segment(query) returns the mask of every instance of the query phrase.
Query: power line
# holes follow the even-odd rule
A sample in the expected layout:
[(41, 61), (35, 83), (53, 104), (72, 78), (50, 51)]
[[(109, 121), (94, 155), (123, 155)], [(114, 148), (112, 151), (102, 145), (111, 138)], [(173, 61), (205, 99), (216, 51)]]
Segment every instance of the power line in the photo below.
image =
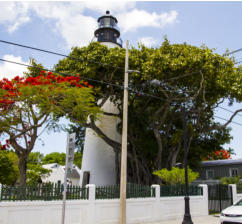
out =
[(116, 66), (113, 66), (109, 64), (105, 63), (98, 62), (94, 60), (86, 59), (82, 58), (78, 58), (74, 57), (59, 53), (56, 52), (43, 49), (37, 48), (30, 46), (20, 44), (12, 42), (1, 40), (0, 41), (2, 43), (3, 43), (16, 46), (24, 48), (26, 48), (39, 51), (46, 53), (52, 54), (55, 55), (64, 57), (69, 58), (73, 60), (80, 61), (82, 62), (85, 61), (93, 63), (102, 65), (114, 68), (116, 68), (124, 70), (124, 68)]
[[(234, 114), (234, 112), (226, 108), (219, 106), (218, 107), (224, 110)], [(237, 114), (238, 116), (242, 116), (241, 114)]]
[[(120, 85), (111, 83), (103, 81), (93, 79), (89, 78), (83, 77), (82, 78), (87, 80), (90, 81), (96, 82), (98, 83), (110, 85), (118, 87), (123, 87)], [(1, 59), (0, 57), (0, 61), (6, 62), (19, 65), (27, 67), (38, 68), (39, 68), (38, 66), (30, 65), (25, 64), (17, 62), (4, 59)], [(60, 75), (64, 75), (65, 76), (70, 74), (55, 71), (50, 69), (42, 68), (41, 68), (42, 70), (50, 72), (56, 73)]]
[[(144, 92), (141, 92), (130, 88), (128, 89), (140, 95), (144, 95), (158, 99), (162, 101), (168, 102), (172, 103), (171, 102), (170, 100), (166, 100), (162, 98), (155, 96), (151, 94), (148, 94)], [(95, 82), (103, 84), (110, 85), (121, 88), (123, 89), (124, 87), (120, 85), (107, 82), (93, 79), (84, 77), (79, 77), (85, 79), (87, 79), (86, 80)], [(3, 59), (0, 58), (0, 61), (2, 61), (6, 62), (23, 66), (27, 67), (38, 68), (40, 67), (37, 66), (24, 64), (22, 63), (11, 61)], [(62, 75), (68, 75), (68, 74), (60, 72), (57, 72), (53, 70), (49, 69), (41, 68), (42, 70), (46, 71), (51, 72)], [(219, 117), (215, 115), (213, 116), (216, 117), (225, 121), (230, 121), (224, 118)], [(242, 124), (232, 121), (230, 122), (241, 126), (242, 126)], [(223, 109), (225, 109), (224, 107)], [(230, 112), (232, 112), (231, 110)]]
[[(109, 82), (97, 80), (85, 77), (81, 76), (83, 77), (78, 76), (81, 78), (90, 81), (103, 84), (112, 86), (121, 88), (121, 89), (125, 88), (121, 85), (115, 84)], [(139, 91), (129, 88), (129, 90), (136, 93), (140, 95), (144, 95), (152, 97), (158, 99), (162, 101), (171, 102), (168, 100), (166, 100), (160, 97), (154, 96), (154, 95)], [(25, 64), (21, 63), (0, 58), (0, 61), (6, 62), (23, 66), (27, 67), (38, 68), (39, 68), (38, 66), (30, 65)], [(52, 72), (57, 74), (66, 76), (69, 75), (69, 74), (61, 72), (58, 72), (50, 69), (42, 68), (41, 69), (48, 72)]]
[[(215, 115), (213, 116), (215, 117), (222, 120), (226, 121), (230, 121), (226, 119)], [(232, 121), (229, 123), (232, 123), (242, 126), (242, 124)]]
[(242, 48), (241, 48), (239, 49), (238, 49), (228, 53), (225, 53), (224, 56), (228, 56), (232, 54), (236, 53), (240, 51), (242, 51)]
[[(94, 60), (87, 59), (74, 57), (70, 56), (60, 53), (43, 49), (38, 48), (21, 44), (16, 43), (3, 40), (0, 40), (1, 43), (3, 43), (20, 47), (24, 48), (28, 48), (28, 49), (40, 51), (42, 52), (51, 54), (64, 57), (69, 58), (73, 60), (80, 61), (82, 62), (85, 61), (89, 62), (106, 66), (118, 69), (120, 69), (124, 70), (124, 68), (123, 67), (115, 66), (110, 65), (110, 64), (98, 62)], [(162, 80), (165, 81), (165, 82), (175, 80), (201, 72), (201, 70), (200, 70), (196, 72), (187, 73), (181, 76), (179, 76), (168, 79)], [(139, 71), (135, 71), (137, 72), (143, 75), (145, 75)]]

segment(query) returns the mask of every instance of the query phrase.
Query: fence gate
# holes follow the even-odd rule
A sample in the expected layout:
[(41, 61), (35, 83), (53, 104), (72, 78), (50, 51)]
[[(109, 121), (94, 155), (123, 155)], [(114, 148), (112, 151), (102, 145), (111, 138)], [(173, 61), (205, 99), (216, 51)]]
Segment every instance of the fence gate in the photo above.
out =
[(209, 212), (212, 213), (216, 212), (220, 212), (227, 207), (228, 207), (233, 204), (232, 194), (232, 190), (231, 186), (227, 185), (215, 184), (217, 185), (208, 185), (208, 194)]

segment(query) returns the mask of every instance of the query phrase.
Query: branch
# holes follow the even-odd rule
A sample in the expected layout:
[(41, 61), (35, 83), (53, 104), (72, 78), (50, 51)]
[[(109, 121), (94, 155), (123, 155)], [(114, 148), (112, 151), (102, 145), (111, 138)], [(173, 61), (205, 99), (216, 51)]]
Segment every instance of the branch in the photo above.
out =
[(85, 125), (87, 126), (84, 127), (90, 128), (96, 132), (96, 134), (97, 134), (109, 145), (115, 149), (119, 149), (121, 148), (121, 144), (113, 140), (106, 135), (104, 133), (99, 127), (98, 128), (93, 120), (92, 122), (91, 122)]
[(120, 118), (120, 114), (116, 114), (107, 112), (103, 112), (104, 115), (117, 117)]
[(233, 118), (238, 114), (236, 113), (242, 112), (242, 109), (239, 109), (234, 112), (234, 113), (224, 125), (221, 126), (225, 128), (228, 124), (232, 122)]

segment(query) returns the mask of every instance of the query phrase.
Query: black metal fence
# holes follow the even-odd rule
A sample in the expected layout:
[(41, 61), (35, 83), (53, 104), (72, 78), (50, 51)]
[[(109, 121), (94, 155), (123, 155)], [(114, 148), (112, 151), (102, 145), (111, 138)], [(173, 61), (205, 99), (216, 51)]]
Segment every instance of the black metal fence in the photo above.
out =
[(232, 189), (229, 185), (215, 184), (217, 185), (208, 185), (208, 193), (209, 209), (210, 213), (219, 212), (221, 212), (223, 209), (228, 207), (233, 204)]
[[(155, 197), (155, 189), (150, 187), (151, 186), (147, 186), (136, 184), (129, 183), (127, 184), (126, 193), (126, 197), (129, 198), (138, 198)], [(116, 199), (120, 198), (120, 185), (111, 185), (113, 186), (108, 186), (96, 187), (96, 199)]]
[[(0, 196), (0, 201), (24, 201), (28, 200), (32, 201), (37, 200), (43, 200), (47, 201), (56, 200), (62, 200), (64, 187), (60, 184), (53, 184), (49, 183), (35, 186), (2, 186)], [(127, 198), (142, 198), (155, 197), (155, 188), (148, 186), (137, 184), (128, 183), (126, 191)], [(113, 185), (111, 186), (104, 186), (96, 187), (96, 199), (116, 199), (120, 198), (120, 185)], [(77, 186), (67, 186), (67, 199), (75, 200), (79, 199), (83, 199), (85, 200), (89, 198), (89, 188)], [(172, 185), (168, 186), (162, 185), (160, 188), (160, 197), (175, 196), (185, 196), (185, 185)], [(201, 187), (190, 185), (189, 188), (189, 195), (202, 195), (203, 193)]]
[[(63, 185), (57, 184), (40, 184), (42, 185), (32, 186), (5, 186), (3, 185), (1, 189), (0, 200), (3, 201), (20, 201), (31, 200), (29, 201), (38, 200), (44, 200), (48, 201), (53, 200), (62, 200), (63, 198), (63, 189), (64, 189)], [(67, 186), (67, 199), (77, 200), (78, 199), (88, 199), (88, 188), (84, 188), (77, 186)]]
[[(185, 185), (161, 185), (160, 188), (160, 197), (164, 197), (181, 196), (185, 196)], [(200, 187), (196, 185), (189, 185), (188, 190), (190, 196), (201, 195), (203, 195), (203, 191), (202, 187)]]

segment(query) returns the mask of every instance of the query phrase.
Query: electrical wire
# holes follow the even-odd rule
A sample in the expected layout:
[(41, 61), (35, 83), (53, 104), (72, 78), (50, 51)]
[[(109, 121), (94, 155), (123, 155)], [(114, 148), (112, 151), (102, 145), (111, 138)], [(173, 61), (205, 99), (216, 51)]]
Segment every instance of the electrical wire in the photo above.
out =
[[(215, 115), (213, 116), (215, 117), (222, 120), (226, 121), (230, 121), (226, 119)], [(241, 123), (237, 123), (237, 122), (232, 121), (229, 123), (232, 123), (242, 126), (242, 124)]]
[(51, 54), (64, 57), (69, 58), (73, 60), (80, 61), (82, 62), (85, 61), (93, 63), (102, 65), (110, 67), (124, 70), (124, 68), (123, 67), (113, 66), (109, 64), (105, 63), (97, 62), (98, 61), (88, 59), (80, 58), (73, 57), (63, 54), (52, 51), (47, 50), (33, 47), (31, 46), (24, 45), (12, 42), (1, 40), (0, 41), (2, 43), (3, 43), (16, 46), (24, 48), (28, 48), (28, 49), (40, 51), (42, 52)]
[[(40, 51), (42, 52), (51, 54), (64, 57), (69, 58), (73, 60), (80, 61), (82, 62), (85, 61), (89, 62), (106, 66), (111, 67), (116, 69), (120, 69), (124, 70), (124, 68), (123, 67), (113, 66), (109, 64), (98, 62), (94, 60), (92, 60), (81, 58), (72, 57), (61, 53), (56, 52), (43, 49), (37, 48), (34, 47), (21, 44), (7, 41), (3, 40), (0, 40), (1, 43), (12, 45), (24, 48), (27, 48), (33, 50)], [(163, 81), (165, 82), (175, 80), (201, 72), (201, 70), (200, 70), (196, 72), (187, 73), (181, 76), (174, 77), (169, 79), (164, 79)], [(137, 72), (143, 75), (145, 75), (139, 71), (135, 71)], [(135, 72), (134, 70), (133, 72)]]
[[(96, 82), (98, 83), (110, 85), (118, 87), (122, 87), (122, 86), (115, 84), (103, 81), (93, 79), (85, 77), (80, 77), (83, 79), (87, 79), (85, 80)], [(1, 59), (0, 57), (0, 61), (6, 62), (19, 65), (27, 67), (38, 68), (39, 68), (38, 66), (30, 65), (25, 64), (17, 62), (4, 59)], [(58, 73), (57, 74), (66, 76), (70, 74), (55, 71), (50, 69), (42, 68), (41, 69), (48, 72)]]
[[(219, 106), (218, 107), (226, 111), (234, 114), (234, 112), (226, 108)], [(242, 116), (241, 114), (237, 114), (238, 116)]]
[[(143, 95), (158, 99), (162, 101), (169, 102), (171, 101), (167, 100), (166, 100), (162, 98), (156, 96), (132, 89), (133, 88), (127, 88), (131, 91), (142, 96)], [(122, 89), (124, 88), (124, 87), (120, 85), (107, 82), (93, 79), (88, 78), (84, 77), (80, 77), (80, 78), (99, 83), (113, 86), (118, 87)], [(24, 64), (22, 63), (11, 61), (3, 59), (0, 58), (0, 61), (2, 61), (19, 65), (27, 67), (38, 68), (40, 68), (37, 66)], [(55, 73), (61, 75), (68, 75), (68, 74), (60, 72), (57, 72), (53, 70), (49, 69), (41, 68), (42, 70)], [(220, 119), (226, 121), (230, 121), (226, 119), (215, 115), (213, 116), (216, 117)], [(229, 123), (233, 123), (242, 126), (242, 124), (232, 121)], [(228, 111), (233, 113), (233, 112), (227, 109), (220, 106), (218, 106), (222, 109), (224, 109)]]
[(232, 54), (236, 53), (240, 51), (242, 51), (242, 48), (241, 48), (239, 49), (238, 49), (228, 53), (225, 53), (224, 56), (228, 56)]

